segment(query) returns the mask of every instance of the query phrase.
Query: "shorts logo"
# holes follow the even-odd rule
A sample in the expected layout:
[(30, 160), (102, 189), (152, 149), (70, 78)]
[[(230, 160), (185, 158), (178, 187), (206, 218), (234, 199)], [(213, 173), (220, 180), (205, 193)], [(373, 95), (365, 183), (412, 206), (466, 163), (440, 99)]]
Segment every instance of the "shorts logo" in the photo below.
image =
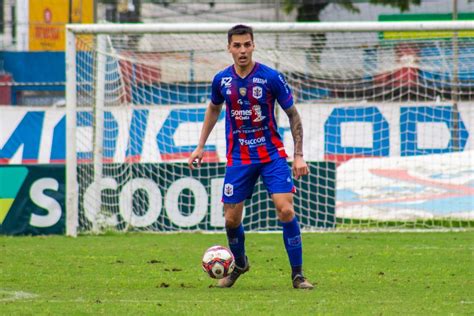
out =
[(263, 91), (261, 87), (259, 86), (255, 86), (254, 88), (253, 86), (252, 94), (254, 98), (259, 99), (262, 97), (263, 93)]
[(289, 176), (286, 181), (289, 183), (290, 181), (291, 183), (291, 180)]
[(233, 195), (234, 191), (233, 193), (233, 185), (229, 183), (227, 183), (226, 185), (225, 183), (224, 190), (224, 195), (229, 196), (229, 197)]
[(231, 95), (231, 90), (229, 89), (227, 89), (226, 92), (227, 95)]
[(245, 96), (247, 92), (247, 89), (245, 87), (241, 87), (240, 89), (239, 87), (239, 92), (241, 96)]

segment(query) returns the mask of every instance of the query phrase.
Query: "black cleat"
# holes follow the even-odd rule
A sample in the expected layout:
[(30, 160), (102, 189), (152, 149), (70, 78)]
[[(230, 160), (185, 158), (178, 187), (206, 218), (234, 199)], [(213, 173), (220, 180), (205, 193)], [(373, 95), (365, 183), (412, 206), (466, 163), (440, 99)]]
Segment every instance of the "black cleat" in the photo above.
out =
[(248, 259), (246, 256), (246, 263), (245, 267), (241, 268), (236, 265), (234, 269), (231, 274), (226, 277), (219, 280), (217, 286), (218, 287), (223, 288), (227, 288), (232, 287), (237, 280), (240, 276), (248, 271), (249, 271), (250, 266), (249, 265)]
[(293, 287), (296, 289), (303, 289), (310, 290), (314, 289), (314, 287), (310, 282), (309, 283), (305, 277), (299, 274), (293, 278)]

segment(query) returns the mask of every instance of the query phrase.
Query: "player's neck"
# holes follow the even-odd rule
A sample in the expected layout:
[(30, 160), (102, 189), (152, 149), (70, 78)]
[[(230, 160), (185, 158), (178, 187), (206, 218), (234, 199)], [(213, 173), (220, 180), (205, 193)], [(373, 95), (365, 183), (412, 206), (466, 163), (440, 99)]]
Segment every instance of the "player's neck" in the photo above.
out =
[(250, 74), (253, 69), (255, 65), (255, 61), (251, 61), (248, 65), (242, 67), (235, 64), (234, 65), (234, 69), (236, 73), (239, 77), (244, 78), (249, 74)]

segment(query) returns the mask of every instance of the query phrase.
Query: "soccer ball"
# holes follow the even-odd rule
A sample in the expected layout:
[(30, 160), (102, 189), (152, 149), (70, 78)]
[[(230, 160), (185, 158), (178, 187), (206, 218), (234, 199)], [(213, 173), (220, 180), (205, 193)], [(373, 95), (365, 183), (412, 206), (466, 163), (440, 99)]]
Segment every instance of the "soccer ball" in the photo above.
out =
[(221, 279), (229, 275), (233, 271), (235, 267), (234, 256), (228, 248), (221, 246), (213, 246), (206, 250), (202, 259), (202, 267), (205, 272), (212, 278)]

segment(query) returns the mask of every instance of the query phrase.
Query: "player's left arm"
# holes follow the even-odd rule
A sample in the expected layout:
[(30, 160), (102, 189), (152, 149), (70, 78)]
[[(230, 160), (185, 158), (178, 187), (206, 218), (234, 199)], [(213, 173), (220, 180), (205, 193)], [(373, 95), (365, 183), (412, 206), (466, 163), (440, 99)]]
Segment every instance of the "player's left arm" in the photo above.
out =
[(284, 110), (289, 118), (290, 127), (294, 143), (294, 158), (292, 166), (293, 175), (297, 179), (302, 176), (309, 174), (309, 169), (303, 157), (303, 128), (300, 115), (294, 105)]

